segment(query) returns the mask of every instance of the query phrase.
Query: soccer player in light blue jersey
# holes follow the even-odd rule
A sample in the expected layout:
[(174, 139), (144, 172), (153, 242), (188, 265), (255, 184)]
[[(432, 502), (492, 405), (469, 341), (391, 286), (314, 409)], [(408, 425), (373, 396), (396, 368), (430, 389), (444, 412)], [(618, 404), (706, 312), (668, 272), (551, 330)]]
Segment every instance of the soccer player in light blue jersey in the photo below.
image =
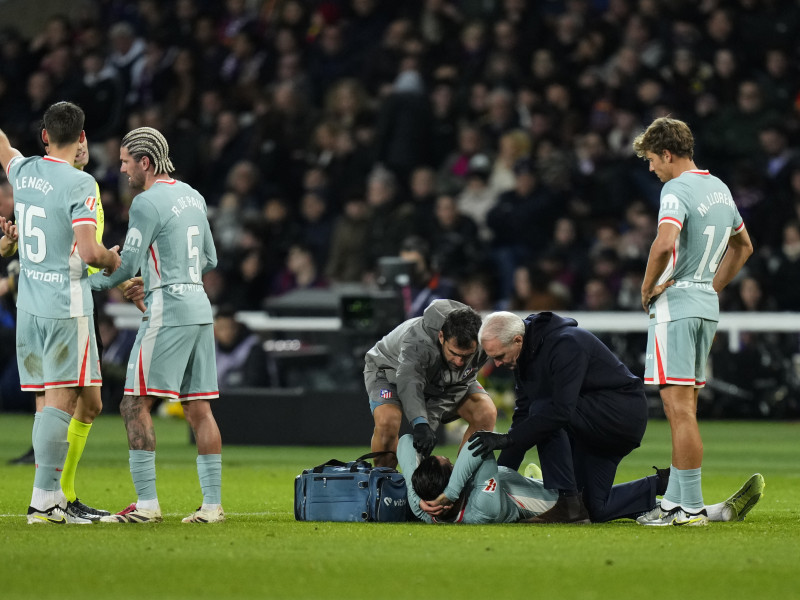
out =
[[(539, 472), (538, 479), (525, 477), (513, 469), (498, 466), (493, 454), (483, 458), (466, 451), (460, 453), (454, 466), (445, 456), (433, 456), (423, 457), (414, 449), (412, 436), (408, 434), (400, 438), (397, 449), (398, 462), (406, 481), (409, 506), (418, 518), (428, 523), (478, 524), (516, 522), (541, 514), (554, 506), (558, 497), (558, 491), (545, 489)], [(436, 514), (430, 514), (422, 508), (420, 500), (424, 500), (432, 506), (444, 507)]]
[(156, 444), (151, 412), (157, 398), (182, 403), (186, 417), (195, 435), (198, 451), (197, 466), (203, 497), (202, 505), (182, 522), (207, 523), (224, 521), (224, 513), (221, 504), (221, 436), (208, 401), (218, 397), (212, 310), (202, 282), (202, 275), (216, 266), (217, 256), (208, 221), (205, 200), (197, 191), (169, 175), (173, 170), (166, 139), (155, 129), (144, 127), (129, 132), (122, 140), (120, 152), (121, 172), (128, 175), (131, 187), (144, 190), (134, 198), (129, 213), (129, 223), (119, 271), (110, 277), (100, 273), (90, 276), (92, 289), (109, 289), (141, 270), (144, 283), (146, 308), (128, 364), (124, 396), (120, 408), (128, 433), (130, 469), (138, 500), (119, 513), (101, 518), (103, 522), (132, 523), (161, 522), (162, 516), (156, 490), (155, 450)]
[(22, 390), (44, 393), (44, 408), (32, 435), (36, 464), (32, 497), (27, 516), (28, 523), (92, 523), (87, 519), (65, 513), (67, 499), (61, 489), (61, 476), (68, 448), (67, 431), (79, 398), (101, 383), (93, 320), (93, 307), (86, 269), (87, 265), (103, 269), (110, 274), (120, 265), (116, 247), (109, 250), (96, 241), (97, 216), (96, 182), (91, 176), (72, 167), (79, 145), (85, 140), (83, 110), (70, 102), (58, 102), (47, 109), (44, 116), (43, 142), (51, 147), (47, 157), (24, 157), (12, 146), (4, 133), (0, 131), (0, 160), (14, 189), (15, 226), (20, 264), (18, 299), (17, 352)]
[(652, 245), (641, 290), (642, 306), (650, 316), (645, 369), (645, 384), (659, 385), (665, 413), (670, 423), (672, 439), (672, 464), (668, 488), (659, 506), (637, 520), (644, 525), (706, 525), (709, 519), (704, 507), (701, 485), (702, 442), (696, 416), (698, 394), (706, 379), (706, 363), (719, 318), (718, 294), (737, 274), (753, 251), (751, 240), (727, 186), (707, 171), (698, 169), (693, 160), (694, 142), (689, 125), (677, 119), (662, 117), (655, 120), (633, 143), (637, 155), (649, 161), (649, 168), (663, 183), (657, 235)]
[[(95, 418), (100, 414), (102, 407), (100, 387), (85, 387), (80, 395), (68, 429), (69, 448), (61, 476), (61, 487), (67, 499), (66, 513), (68, 518), (85, 519), (95, 521), (111, 513), (87, 505), (80, 501), (75, 490), (75, 479), (77, 467), (79, 463)], [(0, 216), (0, 227), (4, 234), (0, 241), (0, 256), (6, 257), (17, 253), (18, 232), (16, 225)], [(140, 278), (121, 283), (120, 288), (126, 297), (135, 294), (137, 307), (144, 311), (143, 299), (144, 295)], [(101, 245), (104, 228), (104, 215), (99, 186), (95, 182), (96, 190), (96, 238)], [(83, 170), (89, 161), (88, 140), (84, 138), (79, 145), (73, 165), (76, 169)], [(44, 405), (44, 390), (36, 392), (35, 398), (36, 410), (34, 421), (33, 435), (35, 438)], [(97, 313), (95, 309), (95, 337), (98, 350), (98, 356), (102, 363), (103, 350), (97, 326)], [(90, 266), (87, 270), (90, 275), (101, 270)], [(30, 455), (33, 463), (33, 446), (31, 446)], [(49, 146), (45, 145), (45, 151), (49, 153)], [(28, 455), (21, 457), (23, 462)]]

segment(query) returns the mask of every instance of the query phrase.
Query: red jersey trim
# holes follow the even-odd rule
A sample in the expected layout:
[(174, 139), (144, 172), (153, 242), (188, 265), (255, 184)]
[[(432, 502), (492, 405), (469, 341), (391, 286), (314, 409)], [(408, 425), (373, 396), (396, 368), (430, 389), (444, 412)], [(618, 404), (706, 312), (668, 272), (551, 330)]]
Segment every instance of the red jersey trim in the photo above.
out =
[(152, 246), (151, 245), (149, 249), (154, 263), (154, 267), (159, 278), (161, 278), (160, 272), (158, 264), (158, 260)]
[(678, 219), (671, 217), (664, 217), (659, 221), (658, 225), (660, 226), (663, 223), (667, 222), (671, 224), (675, 225), (680, 229), (682, 229), (682, 224)]

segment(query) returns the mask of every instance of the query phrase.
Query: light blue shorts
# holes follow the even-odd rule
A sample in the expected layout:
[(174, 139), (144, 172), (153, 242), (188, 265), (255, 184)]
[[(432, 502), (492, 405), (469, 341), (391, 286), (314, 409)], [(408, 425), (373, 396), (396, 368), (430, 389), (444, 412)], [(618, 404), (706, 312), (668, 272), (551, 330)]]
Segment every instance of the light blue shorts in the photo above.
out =
[(36, 316), (18, 309), (17, 322), (16, 349), (21, 388), (24, 391), (41, 392), (47, 389), (71, 387), (100, 386), (102, 382), (93, 319), (91, 315), (87, 316), (57, 319)]
[(706, 382), (706, 366), (708, 357), (717, 328), (718, 322), (695, 317), (649, 325), (645, 365), (644, 383), (656, 385), (691, 385), (700, 389)]
[(162, 397), (171, 401), (185, 401), (219, 398), (216, 367), (213, 324), (148, 327), (149, 323), (145, 320), (140, 327), (129, 359), (124, 391), (126, 395)]

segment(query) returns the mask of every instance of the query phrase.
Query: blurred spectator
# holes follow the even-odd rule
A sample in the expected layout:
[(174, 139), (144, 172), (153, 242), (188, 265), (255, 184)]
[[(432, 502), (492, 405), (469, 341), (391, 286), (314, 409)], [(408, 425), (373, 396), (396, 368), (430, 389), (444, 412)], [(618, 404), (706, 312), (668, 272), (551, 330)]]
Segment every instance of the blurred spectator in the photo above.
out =
[(764, 93), (766, 106), (779, 111), (790, 111), (797, 100), (797, 96), (800, 91), (800, 73), (795, 62), (791, 60), (787, 50), (779, 46), (774, 46), (765, 50), (762, 72), (759, 82)]
[(27, 81), (26, 91), (25, 114), (21, 115), (22, 123), (18, 130), (20, 137), (17, 147), (26, 156), (40, 154), (40, 138), (42, 119), (45, 110), (54, 100), (52, 79), (46, 71), (40, 70), (30, 74)]
[(714, 108), (731, 106), (735, 105), (738, 92), (738, 87), (741, 76), (741, 68), (736, 54), (732, 48), (724, 47), (716, 50), (713, 56), (713, 73), (706, 86), (706, 91), (712, 96), (714, 103)]
[(105, 57), (98, 51), (92, 51), (84, 56), (82, 60), (83, 77), (79, 103), (84, 110), (91, 118), (86, 120), (85, 128), (87, 136), (92, 140), (93, 144), (102, 143), (110, 137), (119, 134), (123, 121), (123, 110), (125, 99), (123, 93), (122, 83), (113, 67), (106, 63)]
[(287, 200), (281, 197), (274, 196), (267, 199), (262, 212), (262, 221), (257, 224), (251, 224), (250, 233), (254, 242), (263, 248), (267, 276), (270, 280), (284, 265), (286, 257), (292, 244), (300, 239), (301, 233), (299, 226), (291, 214)]
[(493, 234), (487, 223), (487, 215), (496, 202), (497, 195), (489, 185), (490, 170), (490, 162), (488, 156), (481, 154), (475, 154), (470, 161), (468, 173), (465, 186), (457, 198), (458, 209), (460, 213), (472, 219), (478, 227), (479, 238), (484, 244), (491, 241)]
[(235, 194), (238, 198), (238, 206), (241, 213), (245, 215), (260, 211), (264, 202), (264, 191), (261, 184), (261, 175), (256, 165), (248, 160), (240, 160), (230, 167), (225, 182), (225, 191)]
[(453, 85), (450, 81), (445, 80), (435, 82), (429, 96), (431, 107), (431, 165), (437, 169), (441, 168), (451, 151), (456, 147), (458, 131), (458, 116)]
[(563, 310), (568, 308), (568, 293), (563, 287), (554, 283), (545, 272), (538, 268), (525, 265), (521, 265), (514, 270), (512, 294), (508, 303), (508, 311), (534, 312)]
[(434, 218), (427, 233), (431, 246), (431, 259), (437, 270), (443, 277), (455, 281), (480, 268), (486, 262), (483, 245), (479, 238), (477, 225), (471, 218), (461, 213), (454, 197), (449, 195), (440, 195), (436, 200)]
[(454, 298), (455, 290), (452, 281), (444, 277), (433, 267), (430, 246), (423, 238), (417, 236), (410, 236), (403, 240), (398, 256), (402, 259), (413, 263), (414, 267), (406, 299), (406, 318), (421, 316), (432, 300), (443, 298)]
[(506, 87), (497, 87), (490, 92), (487, 99), (487, 110), (481, 122), (481, 127), (484, 138), (492, 147), (498, 147), (500, 138), (505, 133), (519, 126), (519, 119), (515, 109), (515, 97)]
[(396, 256), (399, 252), (402, 240), (414, 232), (415, 223), (413, 221), (414, 206), (407, 202), (403, 203), (400, 198), (397, 189), (396, 178), (390, 172), (377, 168), (369, 177), (367, 183), (367, 202), (369, 210), (369, 224), (367, 230), (367, 241), (366, 246), (367, 268), (372, 272), (377, 264), (377, 259), (382, 256)]
[(112, 51), (109, 57), (109, 62), (119, 73), (123, 93), (126, 99), (126, 105), (132, 105), (135, 101), (135, 97), (130, 95), (133, 85), (134, 72), (142, 70), (147, 59), (146, 54), (147, 46), (145, 40), (137, 37), (133, 27), (129, 23), (122, 21), (112, 25), (109, 31), (109, 39)]
[(713, 69), (709, 64), (698, 59), (696, 53), (689, 47), (677, 47), (672, 52), (670, 64), (662, 68), (661, 75), (670, 90), (673, 105), (679, 114), (690, 117), (693, 113), (697, 97), (707, 90), (713, 75)]
[(431, 167), (423, 166), (413, 170), (410, 177), (410, 195), (414, 213), (414, 221), (418, 223), (430, 223), (434, 216), (434, 212), (437, 193), (437, 184), (435, 171)]
[(493, 281), (490, 275), (482, 271), (469, 274), (459, 281), (457, 286), (458, 296), (462, 302), (479, 312), (489, 312), (498, 309), (495, 302)]
[(360, 122), (372, 118), (370, 106), (370, 99), (363, 85), (359, 80), (352, 78), (346, 78), (338, 81), (329, 89), (325, 97), (325, 118), (341, 128), (351, 130)]
[(208, 141), (208, 170), (205, 175), (205, 183), (202, 190), (209, 199), (218, 198), (223, 189), (225, 178), (220, 177), (221, 172), (227, 174), (237, 162), (245, 157), (246, 145), (249, 131), (241, 127), (236, 112), (227, 108), (217, 114), (215, 128), (211, 137)]
[(268, 387), (270, 383), (270, 376), (268, 368), (268, 358), (259, 336), (251, 331), (247, 326), (236, 319), (234, 310), (230, 307), (222, 306), (216, 313), (214, 323), (214, 334), (216, 345), (216, 366), (220, 390), (244, 387)]
[(489, 186), (495, 195), (511, 190), (515, 187), (516, 179), (514, 172), (514, 166), (521, 160), (530, 159), (532, 147), (530, 138), (527, 133), (520, 129), (514, 129), (501, 135), (498, 142), (499, 151), (491, 169), (489, 180)]
[(778, 310), (789, 311), (800, 311), (800, 221), (791, 221), (784, 225), (782, 237), (782, 245), (775, 265), (772, 270), (772, 288)]
[(355, 60), (347, 48), (343, 38), (343, 29), (341, 25), (335, 24), (325, 24), (310, 52), (309, 65), (310, 80), (314, 85), (314, 98), (318, 102), (322, 99), (326, 91), (336, 81), (353, 75), (357, 72)]
[(585, 284), (583, 301), (579, 309), (587, 311), (610, 311), (619, 310), (615, 299), (615, 295), (606, 282), (606, 281), (600, 278), (590, 278)]
[(735, 287), (735, 295), (726, 303), (725, 310), (734, 311), (773, 311), (777, 309), (774, 301), (764, 293), (763, 285), (759, 279), (750, 275), (744, 275), (739, 279), (738, 283)]
[(707, 150), (714, 153), (717, 158), (727, 160), (748, 159), (756, 155), (759, 150), (758, 132), (767, 124), (774, 121), (777, 116), (775, 112), (765, 106), (762, 90), (757, 82), (751, 78), (739, 83), (736, 105), (722, 110), (714, 120), (712, 129), (705, 136)]
[(315, 264), (325, 266), (331, 242), (333, 224), (328, 213), (328, 204), (323, 194), (314, 190), (305, 192), (301, 200), (300, 219), (301, 239), (313, 255)]
[(269, 285), (269, 275), (261, 248), (249, 248), (242, 251), (236, 258), (234, 269), (227, 281), (224, 297), (235, 309), (249, 311), (261, 309), (264, 300), (271, 291)]
[(484, 144), (479, 127), (466, 123), (459, 126), (458, 137), (458, 146), (446, 157), (439, 174), (443, 189), (453, 194), (462, 189), (466, 181), (469, 171), (470, 159), (484, 149)]
[(432, 117), (429, 101), (426, 95), (421, 75), (417, 71), (409, 70), (399, 74), (388, 97), (384, 99), (378, 113), (376, 135), (376, 158), (401, 181), (408, 181), (410, 174), (415, 167), (431, 164), (430, 152)]
[(353, 193), (345, 200), (342, 214), (338, 218), (334, 226), (330, 248), (330, 253), (325, 270), (326, 277), (333, 283), (360, 281), (367, 270), (367, 264), (365, 249), (367, 239), (368, 217), (368, 208), (363, 196)]
[(528, 261), (533, 253), (546, 247), (549, 241), (550, 232), (557, 213), (557, 207), (553, 195), (540, 182), (531, 161), (521, 160), (515, 167), (516, 180), (514, 189), (500, 195), (495, 205), (487, 214), (487, 223), (493, 232), (493, 251), (498, 273), (501, 298), (507, 298), (511, 291), (514, 269)]
[(301, 243), (294, 243), (289, 249), (285, 262), (285, 267), (276, 275), (270, 291), (271, 295), (281, 295), (293, 290), (317, 288), (328, 288), (328, 283), (314, 259), (314, 255), (309, 247)]
[(61, 46), (68, 45), (72, 39), (72, 28), (67, 16), (63, 14), (56, 14), (47, 18), (44, 23), (43, 27), (32, 39), (30, 45), (30, 52), (34, 60), (38, 63), (50, 52)]

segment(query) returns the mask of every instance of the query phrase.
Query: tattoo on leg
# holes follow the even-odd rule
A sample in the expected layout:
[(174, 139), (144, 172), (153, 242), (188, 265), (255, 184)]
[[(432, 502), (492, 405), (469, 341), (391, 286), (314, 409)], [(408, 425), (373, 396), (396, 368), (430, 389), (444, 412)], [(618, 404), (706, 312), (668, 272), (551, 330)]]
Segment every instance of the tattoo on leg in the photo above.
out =
[(155, 451), (156, 442), (154, 428), (150, 412), (150, 406), (144, 397), (136, 396), (125, 396), (120, 406), (120, 411), (124, 421), (127, 433), (130, 450), (138, 450)]

